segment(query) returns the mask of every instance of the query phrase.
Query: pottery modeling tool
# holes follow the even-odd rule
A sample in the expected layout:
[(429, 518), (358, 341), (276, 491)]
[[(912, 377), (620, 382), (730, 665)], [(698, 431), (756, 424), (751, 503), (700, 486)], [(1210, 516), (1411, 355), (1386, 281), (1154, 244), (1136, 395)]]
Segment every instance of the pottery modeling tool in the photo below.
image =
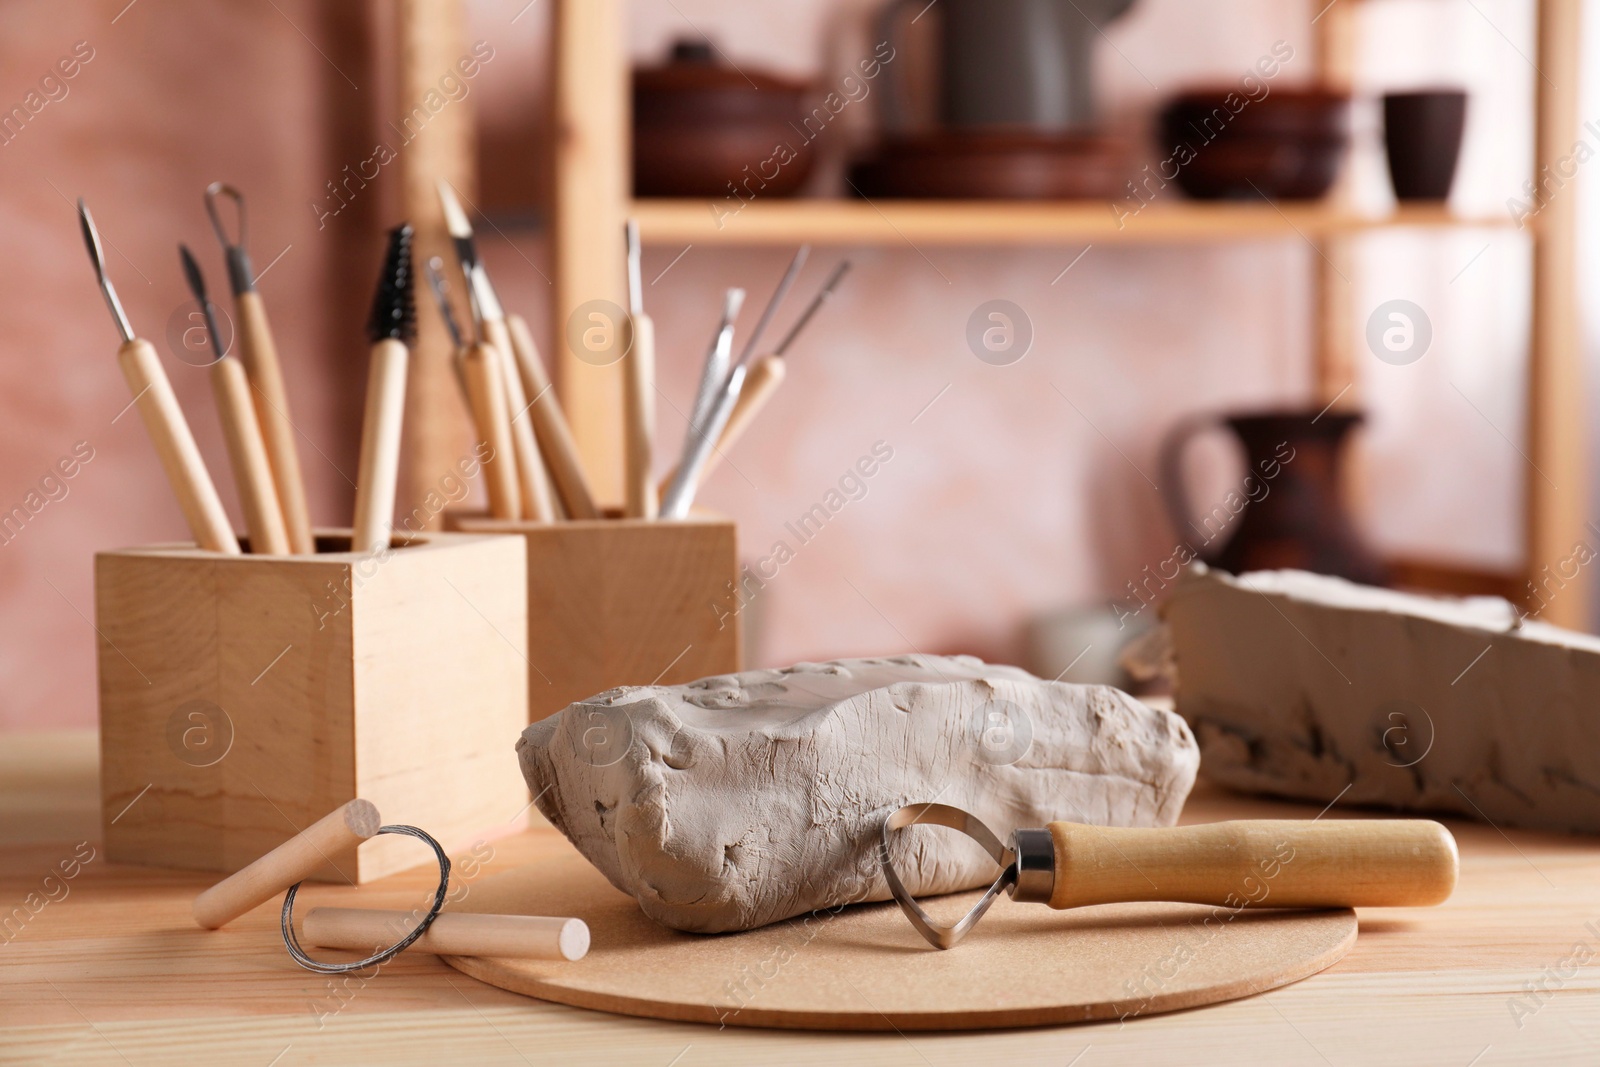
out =
[(749, 361), (763, 335), (798, 278), (810, 254), (810, 245), (801, 245), (746, 340), (737, 362), (743, 364)]
[[(946, 805), (925, 802), (896, 809), (883, 823), (880, 861), (889, 889), (914, 927), (935, 947), (949, 949), (976, 925), (1004, 889), (1017, 902), (1046, 904), (1055, 909), (1128, 902), (1176, 902), (1230, 907), (1313, 908), (1424, 906), (1442, 903), (1454, 889), (1458, 868), (1457, 845), (1446, 827), (1429, 820), (1251, 820), (1165, 828), (1102, 827), (1065, 822), (1014, 831), (1009, 846), (969, 812)], [(1002, 867), (1000, 875), (968, 913), (952, 926), (939, 925), (924, 911), (900, 879), (890, 856), (894, 832), (920, 823), (956, 829), (974, 840)]]
[[(297, 555), (316, 552), (292, 420), (278, 355), (247, 250), (245, 205), (241, 192), (229, 185), (216, 181), (206, 189), (205, 202), (215, 233), (225, 252), (237, 316), (241, 358), (253, 388), (254, 401), (292, 551)], [(216, 201), (225, 196), (235, 203), (238, 234), (237, 242), (230, 240)]]
[(271, 851), (203, 892), (193, 902), (192, 911), (197, 924), (208, 929), (217, 929), (288, 889), (329, 863), (330, 859), (357, 846), (380, 832), (381, 820), (377, 807), (369, 801), (357, 798), (342, 805)]
[[(591, 940), (587, 923), (575, 918), (449, 912), (439, 915), (410, 947), (437, 955), (576, 961), (586, 956)], [(388, 943), (416, 923), (416, 916), (407, 911), (324, 907), (310, 910), (301, 923), (305, 939), (319, 947), (369, 951)]]
[(371, 347), (359, 463), (351, 551), (368, 555), (389, 548), (399, 468), (410, 351), (416, 337), (416, 316), (412, 254), (413, 228), (405, 224), (390, 230), (388, 250), (376, 290), (368, 324), (368, 339)]
[(598, 513), (581, 467), (577, 447), (526, 325), (516, 315), (508, 319), (476, 249), (474, 232), (450, 184), (440, 179), (437, 190), (468, 290), (469, 301), (479, 338), (501, 354), (504, 365), (501, 375), (511, 414), (517, 461), (529, 510), (528, 518), (550, 522), (554, 514), (549, 504), (550, 486), (540, 484), (547, 474), (568, 513), (576, 518), (598, 518)]
[[(752, 361), (727, 423), (696, 480), (696, 488), (706, 480), (732, 446), (739, 440), (786, 378), (786, 353), (816, 313), (830, 297), (851, 266), (850, 261), (843, 261), (835, 269), (791, 330), (773, 353)], [(676, 474), (676, 468), (660, 482), (661, 492), (665, 492)]]
[(743, 288), (733, 288), (726, 291), (723, 313), (706, 354), (690, 414), (689, 429), (685, 443), (685, 454), (697, 428), (701, 426), (714, 405), (718, 390), (724, 387), (730, 372), (733, 328), (747, 295)]
[(524, 392), (529, 394), (535, 430), (563, 506), (568, 514), (574, 519), (597, 519), (600, 514), (583, 469), (577, 446), (529, 327), (521, 316), (513, 313), (505, 317), (504, 324)]
[(515, 453), (522, 501), (522, 519), (546, 523), (556, 520), (555, 501), (559, 495), (552, 484), (550, 471), (539, 442), (533, 412), (535, 407), (528, 399), (524, 382), (509, 349), (500, 346), (512, 343), (507, 334), (493, 344), (501, 355), (502, 375), (511, 420), (510, 425)]
[(488, 494), (490, 514), (496, 519), (515, 520), (522, 518), (522, 506), (518, 467), (505, 388), (504, 360), (498, 350), (482, 340), (471, 343), (462, 354), (461, 364), (466, 382), (470, 404), (480, 440), (488, 445), (490, 454), (481, 462)]
[(99, 236), (83, 199), (78, 200), (79, 221), (101, 291), (122, 339), (117, 359), (168, 479), (195, 540), (201, 549), (239, 555), (241, 550), (220, 499), (154, 347), (147, 341), (136, 336), (107, 273)]
[(442, 321), (452, 341), (452, 351), (450, 362), (452, 373), (463, 401), (470, 408), (466, 382), (460, 360), (467, 343), (466, 339), (450, 298), (450, 285), (443, 272), (444, 263), (441, 257), (433, 256), (426, 262), (426, 275)]
[[(481, 434), (496, 450), (501, 466), (488, 477), (493, 511), (497, 478), (503, 480), (498, 491), (504, 508), (510, 507), (511, 514), (498, 517), (546, 522), (555, 521), (554, 495), (530, 414), (530, 406), (511, 353), (510, 342), (497, 298), (485, 280), (481, 290), (472, 281), (481, 274), (481, 265), (469, 270), (463, 257), (463, 271), (468, 280), (469, 305), (476, 339), (484, 351), (473, 356), (473, 345), (459, 357), (468, 394), (469, 407), (477, 411)], [(505, 495), (503, 481), (508, 475), (515, 481), (517, 492), (514, 503)], [(470, 363), (491, 356), (496, 365), (491, 374)], [(506, 418), (503, 429), (487, 404), (504, 407)], [(494, 442), (495, 436), (504, 433), (511, 446), (503, 451)], [(497, 390), (504, 400), (490, 400), (486, 394)]]
[(625, 481), (625, 517), (640, 519), (656, 519), (659, 513), (659, 496), (650, 472), (653, 460), (652, 445), (655, 428), (655, 334), (653, 320), (644, 312), (642, 286), (642, 251), (637, 222), (631, 219), (626, 223), (627, 273), (632, 339), (624, 362)]
[(675, 519), (686, 517), (693, 500), (700, 472), (729, 417), (743, 385), (749, 368), (742, 364), (730, 367), (734, 325), (745, 296), (744, 290), (736, 288), (727, 291), (722, 318), (704, 365), (679, 463), (662, 497), (661, 517)]
[[(454, 345), (450, 366), (470, 416), (475, 411), (464, 366), (468, 342), (456, 317), (449, 296), (449, 285), (443, 274), (443, 260), (435, 255), (426, 264), (429, 283), (441, 316)], [(549, 485), (548, 475), (541, 460), (517, 467), (523, 517), (546, 522), (561, 518), (555, 509), (555, 497)], [(540, 453), (525, 420), (514, 415), (510, 426), (514, 449), (536, 459)], [(520, 391), (507, 393), (508, 406), (523, 410), (526, 404)], [(508, 385), (514, 385), (514, 375), (503, 365), (500, 379)]]
[(246, 371), (240, 362), (224, 350), (218, 331), (214, 305), (210, 302), (201, 269), (187, 245), (179, 244), (180, 259), (188, 285), (200, 307), (206, 335), (217, 358), (210, 364), (214, 395), (250, 539), (250, 549), (253, 554), (288, 555), (291, 549)]

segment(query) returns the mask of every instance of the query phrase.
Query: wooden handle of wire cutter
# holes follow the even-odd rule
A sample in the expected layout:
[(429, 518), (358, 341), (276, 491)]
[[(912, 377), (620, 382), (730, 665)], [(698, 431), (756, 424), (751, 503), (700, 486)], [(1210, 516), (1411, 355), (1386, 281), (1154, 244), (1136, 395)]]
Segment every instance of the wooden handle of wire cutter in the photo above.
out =
[(512, 314), (505, 321), (510, 347), (521, 375), (522, 384), (530, 402), (535, 432), (557, 491), (569, 516), (574, 519), (596, 519), (600, 516), (584, 471), (576, 443), (526, 322), (520, 316)]
[(1049, 906), (1059, 909), (1115, 902), (1165, 901), (1236, 907), (1361, 907), (1434, 905), (1449, 897), (1457, 878), (1458, 858), (1455, 840), (1444, 826), (1429, 820), (1318, 820), (1236, 821), (1160, 829), (1098, 827), (1065, 822), (1051, 823), (1048, 829), (1054, 844), (1055, 880)]
[(295, 430), (289, 415), (288, 400), (277, 352), (260, 294), (253, 290), (236, 295), (236, 309), (239, 321), (240, 356), (253, 387), (253, 397), (292, 551), (296, 554), (312, 554), (316, 551), (298, 453)]
[(382, 822), (376, 805), (359, 797), (340, 806), (263, 856), (202, 892), (192, 903), (192, 913), (198, 925), (214, 930), (251, 910), (304, 879), (378, 833)]
[(251, 553), (280, 556), (291, 554), (291, 549), (245, 368), (235, 357), (225, 356), (212, 364), (211, 372), (214, 395), (249, 536)]
[(136, 337), (119, 347), (118, 362), (190, 530), (200, 548), (233, 555), (242, 553), (225, 510), (167, 376), (152, 344)]
[[(445, 912), (437, 916), (427, 930), (411, 945), (412, 950), (434, 954), (573, 961), (583, 958), (590, 945), (590, 930), (581, 919), (560, 917)], [(386, 948), (414, 929), (421, 915), (417, 912), (321, 907), (311, 909), (301, 921), (305, 938), (315, 946), (371, 952)]]
[(371, 348), (360, 450), (351, 552), (376, 553), (387, 549), (390, 545), (400, 459), (410, 353), (405, 344), (393, 339), (383, 339)]
[[(741, 438), (785, 380), (786, 364), (783, 357), (769, 354), (751, 363), (743, 386), (715, 449), (708, 457), (697, 480), (697, 485), (703, 485), (710, 473), (718, 466), (726, 452)], [(660, 491), (664, 493), (677, 473), (675, 467), (660, 483)]]
[(625, 517), (637, 519), (657, 519), (659, 512), (659, 493), (651, 479), (652, 453), (655, 424), (655, 334), (653, 321), (647, 314), (639, 313), (630, 317), (631, 342), (624, 360), (625, 488)]
[(493, 453), (482, 463), (488, 494), (491, 514), (494, 518), (515, 520), (521, 518), (521, 501), (516, 461), (502, 374), (503, 363), (496, 349), (487, 343), (475, 343), (463, 352), (462, 366), (480, 439), (488, 444)]

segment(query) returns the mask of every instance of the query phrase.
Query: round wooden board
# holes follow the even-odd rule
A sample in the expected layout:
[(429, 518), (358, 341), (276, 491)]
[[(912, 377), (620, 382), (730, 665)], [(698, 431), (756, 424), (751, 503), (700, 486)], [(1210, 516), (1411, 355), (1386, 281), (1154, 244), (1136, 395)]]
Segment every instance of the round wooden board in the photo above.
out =
[[(1107, 905), (1062, 912), (1002, 899), (956, 948), (943, 952), (927, 945), (891, 901), (826, 911), (740, 934), (696, 936), (661, 928), (573, 850), (539, 863), (484, 879), (452, 911), (582, 917), (591, 927), (592, 950), (577, 963), (446, 956), (452, 967), (489, 984), (544, 1000), (620, 1014), (725, 1025), (828, 1030), (951, 1030), (1046, 1025), (1143, 1015), (1215, 1003), (1269, 990), (1310, 976), (1343, 958), (1356, 940), (1355, 912), (1241, 911), (1175, 904)], [(970, 892), (933, 901), (934, 916), (950, 922), (980, 895)]]

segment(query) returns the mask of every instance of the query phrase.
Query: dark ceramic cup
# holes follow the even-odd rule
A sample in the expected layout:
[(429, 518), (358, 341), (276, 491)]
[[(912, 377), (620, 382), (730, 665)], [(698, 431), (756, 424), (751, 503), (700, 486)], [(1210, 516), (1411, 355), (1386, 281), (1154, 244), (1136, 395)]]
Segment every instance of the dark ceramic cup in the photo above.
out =
[(1399, 200), (1441, 201), (1448, 198), (1455, 175), (1464, 130), (1467, 94), (1457, 88), (1393, 93), (1384, 96), (1385, 141), (1391, 180)]

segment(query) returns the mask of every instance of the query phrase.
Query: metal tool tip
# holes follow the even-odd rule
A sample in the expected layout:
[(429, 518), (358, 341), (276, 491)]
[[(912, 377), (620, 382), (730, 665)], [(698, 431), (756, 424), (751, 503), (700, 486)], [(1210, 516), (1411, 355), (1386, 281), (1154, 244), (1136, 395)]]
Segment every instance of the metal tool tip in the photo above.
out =
[(193, 254), (186, 244), (179, 242), (178, 247), (181, 263), (188, 286), (196, 299), (204, 302), (207, 298), (205, 283), (201, 269)]
[(373, 343), (388, 339), (398, 340), (409, 347), (414, 344), (416, 333), (416, 312), (414, 290), (413, 246), (414, 230), (408, 223), (390, 230), (388, 250), (374, 299), (368, 324), (368, 340)]
[[(215, 233), (224, 249), (243, 247), (246, 241), (246, 213), (244, 197), (238, 189), (224, 182), (216, 181), (207, 186), (204, 196), (206, 209)], [(230, 238), (217, 202), (222, 196), (234, 202), (237, 239)]]
[(103, 279), (105, 275), (104, 268), (104, 258), (98, 233), (91, 214), (83, 198), (79, 197), (77, 204), (81, 230), (98, 277)]
[(473, 230), (454, 190), (448, 181), (440, 178), (437, 183), (438, 194), (444, 214), (448, 232), (455, 238), (472, 238)]
[(105, 271), (105, 259), (98, 231), (84, 199), (80, 197), (77, 202), (81, 231), (94, 267), (98, 284), (106, 304), (124, 342), (133, 340), (134, 336), (131, 325), (117, 295), (115, 288)]
[(746, 290), (737, 287), (728, 289), (725, 296), (724, 315), (725, 322), (731, 323), (738, 318), (746, 297)]

